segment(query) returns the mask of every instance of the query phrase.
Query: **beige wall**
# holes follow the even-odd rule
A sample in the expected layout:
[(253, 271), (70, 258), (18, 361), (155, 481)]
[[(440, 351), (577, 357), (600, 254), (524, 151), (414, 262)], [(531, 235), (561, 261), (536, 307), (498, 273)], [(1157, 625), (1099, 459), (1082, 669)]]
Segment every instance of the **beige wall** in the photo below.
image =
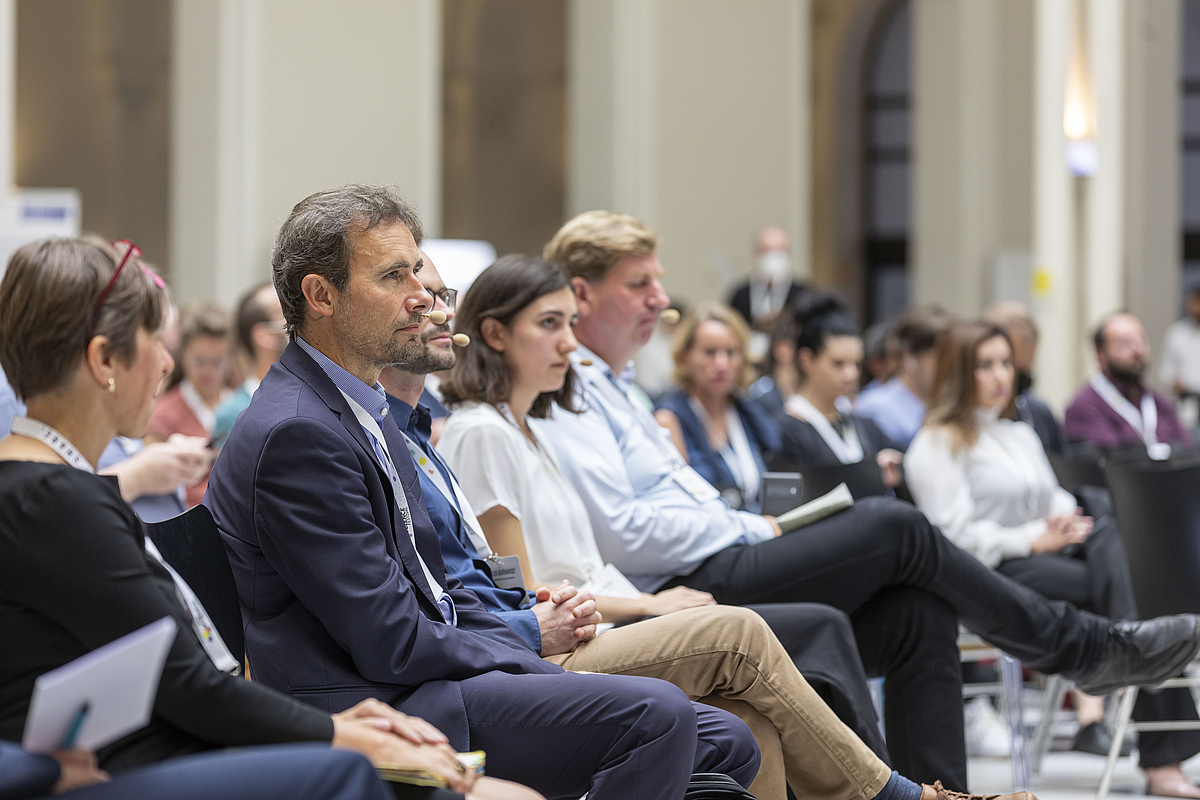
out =
[(311, 192), (352, 182), (393, 183), (419, 208), (430, 234), (440, 229), (440, 7), (436, 0), (356, 0), (334, 4), (313, 0), (176, 0), (175, 94), (172, 165), (172, 258), (178, 269), (177, 292), (185, 300), (205, 298), (232, 303), (243, 290), (268, 276), (268, 254), (277, 227), (295, 203)]
[(761, 0), (752, 4), (727, 0), (573, 0), (568, 12), (568, 212), (606, 207), (639, 215), (658, 231), (668, 290), (689, 302), (725, 296), (727, 280), (740, 279), (748, 269), (752, 237), (758, 225), (777, 224), (791, 231), (798, 270), (807, 271), (810, 251), (808, 57), (809, 10), (807, 0)]

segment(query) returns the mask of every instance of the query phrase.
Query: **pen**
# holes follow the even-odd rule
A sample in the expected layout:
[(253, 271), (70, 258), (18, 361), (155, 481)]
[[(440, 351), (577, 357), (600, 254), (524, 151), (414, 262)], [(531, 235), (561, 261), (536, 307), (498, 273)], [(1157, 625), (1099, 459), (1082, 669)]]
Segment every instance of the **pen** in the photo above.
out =
[(85, 701), (77, 712), (58, 749), (65, 750), (69, 750), (73, 748), (79, 733), (90, 711), (90, 704)]

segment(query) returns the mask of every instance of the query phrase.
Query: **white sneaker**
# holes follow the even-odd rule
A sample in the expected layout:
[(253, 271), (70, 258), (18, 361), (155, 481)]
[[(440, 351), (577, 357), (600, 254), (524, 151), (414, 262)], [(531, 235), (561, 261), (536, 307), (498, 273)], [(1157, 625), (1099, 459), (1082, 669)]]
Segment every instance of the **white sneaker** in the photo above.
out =
[(996, 711), (987, 697), (976, 697), (965, 704), (964, 711), (966, 746), (968, 756), (979, 757), (1008, 757), (1010, 753), (1010, 734), (1008, 725), (1000, 714)]

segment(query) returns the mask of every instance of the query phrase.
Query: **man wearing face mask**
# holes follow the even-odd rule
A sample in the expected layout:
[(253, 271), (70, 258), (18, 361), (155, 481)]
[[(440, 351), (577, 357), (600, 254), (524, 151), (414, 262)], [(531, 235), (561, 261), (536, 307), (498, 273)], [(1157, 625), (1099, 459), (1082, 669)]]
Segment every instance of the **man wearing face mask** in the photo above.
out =
[(1035, 358), (1040, 334), (1036, 325), (1023, 303), (1003, 300), (990, 306), (986, 315), (987, 321), (1005, 330), (1012, 342), (1014, 367), (1016, 372), (1016, 406), (1019, 417), (1035, 430), (1046, 452), (1063, 453), (1063, 440), (1061, 427), (1048, 405), (1032, 393), (1033, 380), (1031, 371)]
[(1069, 440), (1086, 441), (1099, 447), (1113, 449), (1143, 444), (1151, 458), (1162, 459), (1169, 457), (1172, 445), (1191, 445), (1191, 437), (1183, 427), (1170, 400), (1147, 385), (1143, 379), (1149, 356), (1143, 326), (1135, 316), (1127, 312), (1116, 312), (1103, 319), (1094, 333), (1094, 344), (1100, 371), (1081, 389), (1065, 412), (1064, 431)]
[(792, 305), (807, 288), (804, 284), (795, 280), (790, 259), (790, 239), (786, 231), (776, 226), (765, 226), (757, 232), (755, 244), (755, 268), (749, 280), (737, 288), (728, 304), (741, 314), (754, 330), (769, 331), (783, 308)]

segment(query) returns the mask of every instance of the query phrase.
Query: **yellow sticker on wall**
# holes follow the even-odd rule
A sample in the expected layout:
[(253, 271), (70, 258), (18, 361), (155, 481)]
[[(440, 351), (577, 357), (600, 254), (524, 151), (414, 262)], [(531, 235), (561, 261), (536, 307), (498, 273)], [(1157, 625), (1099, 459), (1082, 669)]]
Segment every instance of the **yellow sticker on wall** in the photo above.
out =
[(1050, 293), (1052, 281), (1050, 273), (1044, 266), (1038, 266), (1034, 270), (1031, 276), (1031, 286), (1032, 292), (1035, 297), (1042, 298), (1046, 297)]

